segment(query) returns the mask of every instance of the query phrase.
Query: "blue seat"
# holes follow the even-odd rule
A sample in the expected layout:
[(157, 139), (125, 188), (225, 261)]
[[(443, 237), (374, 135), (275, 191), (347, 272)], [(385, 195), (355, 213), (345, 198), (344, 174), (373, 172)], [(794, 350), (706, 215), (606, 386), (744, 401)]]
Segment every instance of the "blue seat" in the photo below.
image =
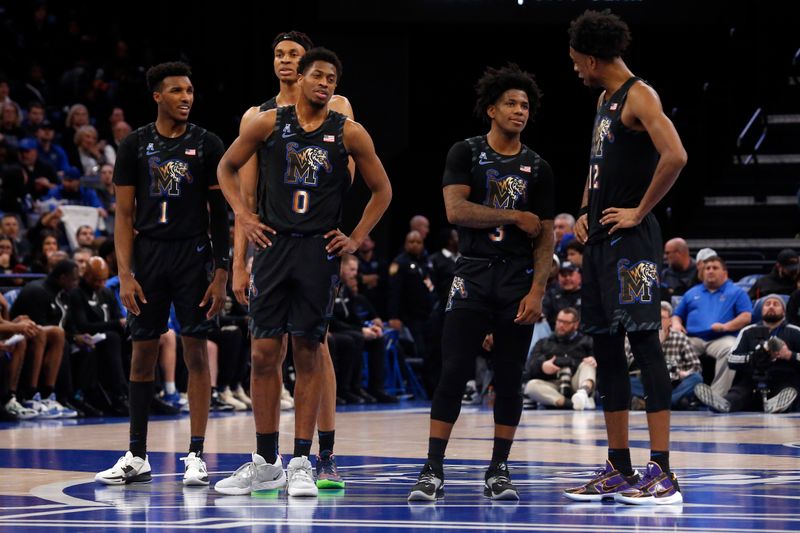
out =
[[(763, 304), (765, 299), (773, 295), (767, 295), (758, 299), (753, 305), (753, 311), (751, 321), (754, 324), (762, 321), (762, 312)], [(776, 295), (781, 297), (786, 305), (789, 299), (789, 295)]]
[(755, 284), (757, 280), (763, 276), (762, 274), (752, 274), (745, 276), (738, 280), (735, 284), (743, 289), (747, 292)]
[[(401, 361), (398, 348), (399, 332), (392, 329), (385, 329), (383, 335), (384, 345), (386, 357), (384, 389), (388, 394), (399, 396), (411, 394), (417, 399), (428, 400), (427, 395), (414, 371), (406, 361)], [(368, 356), (364, 351), (364, 370), (362, 374), (362, 385), (366, 387), (368, 375)]]

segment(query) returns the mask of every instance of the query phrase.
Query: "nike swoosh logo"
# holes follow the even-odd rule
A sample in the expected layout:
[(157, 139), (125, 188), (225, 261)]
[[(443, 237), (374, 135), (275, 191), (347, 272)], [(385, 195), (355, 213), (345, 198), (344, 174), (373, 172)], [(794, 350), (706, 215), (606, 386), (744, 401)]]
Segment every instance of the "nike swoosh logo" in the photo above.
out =
[(623, 484), (623, 482), (613, 485), (608, 485), (606, 480), (605, 482), (605, 480), (600, 484), (599, 488), (601, 489), (600, 492), (609, 492), (614, 491)]
[(610, 246), (614, 246), (617, 243), (622, 239), (622, 237), (618, 237), (618, 238), (611, 240), (610, 245)]
[(146, 151), (146, 155), (152, 155), (158, 153), (158, 151), (157, 150), (153, 151), (148, 151), (150, 150)]
[(494, 161), (478, 161), (479, 165), (484, 165), (494, 163)]
[(197, 252), (201, 252), (205, 249), (206, 245), (204, 244), (202, 245), (198, 245), (196, 249)]
[(532, 274), (534, 270), (533, 268), (528, 268), (530, 269), (526, 269), (526, 274)]
[(288, 138), (292, 137), (296, 135), (296, 133), (292, 133), (288, 134), (287, 133), (283, 133), (282, 136), (284, 138)]
[(327, 255), (327, 258), (329, 261), (332, 260), (338, 256), (335, 254), (331, 255)]

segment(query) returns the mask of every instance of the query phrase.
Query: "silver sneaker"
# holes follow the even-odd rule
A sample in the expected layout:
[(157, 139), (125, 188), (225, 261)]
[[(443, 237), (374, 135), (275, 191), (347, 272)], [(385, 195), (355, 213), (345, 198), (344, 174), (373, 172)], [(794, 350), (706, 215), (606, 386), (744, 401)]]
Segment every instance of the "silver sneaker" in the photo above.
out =
[(785, 387), (777, 394), (771, 398), (769, 398), (764, 406), (764, 413), (780, 413), (786, 411), (794, 402), (797, 398), (798, 392), (794, 387)]
[(286, 475), (282, 467), (281, 457), (279, 455), (273, 465), (268, 464), (262, 456), (253, 453), (251, 462), (246, 463), (240, 467), (230, 476), (216, 483), (213, 489), (220, 493), (230, 495), (243, 495), (258, 491), (280, 489), (286, 485)]
[(730, 402), (720, 395), (714, 392), (710, 386), (704, 383), (700, 383), (694, 387), (694, 394), (700, 402), (717, 412), (726, 413), (730, 412)]
[(311, 462), (304, 456), (292, 458), (288, 466), (287, 483), (289, 496), (305, 496), (314, 497), (318, 496), (318, 490), (315, 482)]

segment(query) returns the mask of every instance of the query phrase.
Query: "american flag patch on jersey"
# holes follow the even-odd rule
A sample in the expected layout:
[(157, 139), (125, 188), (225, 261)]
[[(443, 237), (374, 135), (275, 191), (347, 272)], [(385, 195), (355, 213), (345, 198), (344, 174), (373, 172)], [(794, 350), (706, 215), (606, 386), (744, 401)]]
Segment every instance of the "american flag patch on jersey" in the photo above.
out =
[(618, 103), (615, 102), (610, 105), (609, 109), (612, 111), (616, 110), (618, 106)]
[(192, 148), (191, 149), (187, 148), (185, 151), (185, 155), (194, 156), (196, 155), (196, 149)]
[(531, 171), (531, 166), (525, 165), (521, 165), (520, 167), (520, 171), (528, 173), (532, 172)]
[(323, 141), (326, 142), (335, 142), (335, 136), (333, 135), (324, 135), (323, 137)]

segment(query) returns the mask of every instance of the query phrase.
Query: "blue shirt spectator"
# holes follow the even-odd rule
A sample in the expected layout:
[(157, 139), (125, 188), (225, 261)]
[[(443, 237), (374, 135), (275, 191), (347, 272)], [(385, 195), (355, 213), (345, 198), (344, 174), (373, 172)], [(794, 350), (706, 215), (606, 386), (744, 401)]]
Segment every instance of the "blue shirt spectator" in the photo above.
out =
[(674, 316), (680, 318), (687, 332), (690, 337), (698, 337), (707, 341), (713, 340), (726, 335), (735, 335), (739, 328), (733, 329), (723, 327), (744, 313), (748, 314), (745, 324), (749, 322), (752, 311), (752, 304), (745, 291), (726, 278), (720, 286), (714, 287), (713, 281), (705, 280), (702, 285), (696, 285), (687, 291), (675, 311)]
[(37, 148), (39, 158), (51, 166), (61, 177), (65, 174), (71, 165), (70, 164), (65, 150), (59, 145), (54, 143), (54, 136), (55, 132), (51, 123), (46, 119), (39, 127), (35, 135), (38, 143)]
[(80, 178), (74, 170), (64, 175), (62, 184), (51, 190), (49, 194), (45, 199), (53, 199), (63, 201), (68, 204), (85, 206), (98, 208), (102, 208), (102, 204), (95, 190), (80, 185)]

